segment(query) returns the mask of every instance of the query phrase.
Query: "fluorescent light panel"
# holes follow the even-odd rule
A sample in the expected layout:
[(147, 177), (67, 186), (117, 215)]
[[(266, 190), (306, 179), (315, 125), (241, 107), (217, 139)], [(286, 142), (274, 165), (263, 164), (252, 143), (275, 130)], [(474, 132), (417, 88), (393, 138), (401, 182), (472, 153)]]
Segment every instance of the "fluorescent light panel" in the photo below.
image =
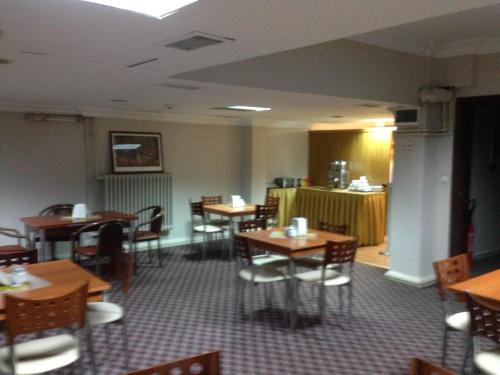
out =
[(261, 107), (247, 106), (239, 105), (235, 105), (233, 106), (227, 106), (226, 108), (237, 110), (248, 111), (255, 111), (259, 112), (264, 111), (268, 111), (272, 109), (268, 107)]
[(161, 19), (166, 17), (176, 11), (199, 0), (166, 0), (162, 1), (158, 0), (82, 0), (89, 2), (125, 10), (134, 12)]

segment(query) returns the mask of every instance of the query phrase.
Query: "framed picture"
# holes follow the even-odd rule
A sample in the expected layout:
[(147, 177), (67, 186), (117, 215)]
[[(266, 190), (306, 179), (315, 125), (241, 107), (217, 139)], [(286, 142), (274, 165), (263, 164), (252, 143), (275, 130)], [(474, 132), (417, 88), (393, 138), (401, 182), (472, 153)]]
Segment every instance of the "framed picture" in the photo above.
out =
[(122, 132), (110, 131), (110, 140), (113, 168), (113, 173), (132, 173), (159, 172), (163, 171), (161, 134), (157, 133)]

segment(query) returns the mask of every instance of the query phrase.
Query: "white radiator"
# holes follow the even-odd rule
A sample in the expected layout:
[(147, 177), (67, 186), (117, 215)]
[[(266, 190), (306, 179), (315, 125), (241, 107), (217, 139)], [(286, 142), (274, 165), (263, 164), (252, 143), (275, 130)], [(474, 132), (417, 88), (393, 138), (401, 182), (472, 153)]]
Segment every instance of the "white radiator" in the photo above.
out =
[[(172, 229), (172, 177), (170, 173), (149, 173), (143, 174), (107, 175), (98, 178), (103, 181), (102, 187), (103, 197), (103, 210), (114, 210), (129, 213), (133, 213), (143, 208), (154, 205), (158, 205), (162, 207), (165, 213), (163, 224), (164, 229)], [(138, 223), (149, 220), (149, 217), (145, 216), (138, 219)]]

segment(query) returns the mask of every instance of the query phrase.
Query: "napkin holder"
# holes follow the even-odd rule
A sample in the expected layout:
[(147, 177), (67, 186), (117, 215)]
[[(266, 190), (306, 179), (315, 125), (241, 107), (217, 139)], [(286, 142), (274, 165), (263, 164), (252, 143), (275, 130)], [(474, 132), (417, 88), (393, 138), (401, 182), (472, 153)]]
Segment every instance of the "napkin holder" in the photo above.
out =
[(238, 208), (246, 206), (244, 201), (241, 197), (240, 195), (232, 195), (231, 198), (231, 206), (234, 208)]
[(302, 236), (307, 235), (307, 219), (302, 217), (295, 217), (297, 218), (292, 218), (292, 225), (296, 230), (296, 235), (298, 236)]
[(74, 205), (72, 213), (72, 218), (75, 219), (83, 219), (87, 217), (87, 209), (86, 204), (80, 203)]

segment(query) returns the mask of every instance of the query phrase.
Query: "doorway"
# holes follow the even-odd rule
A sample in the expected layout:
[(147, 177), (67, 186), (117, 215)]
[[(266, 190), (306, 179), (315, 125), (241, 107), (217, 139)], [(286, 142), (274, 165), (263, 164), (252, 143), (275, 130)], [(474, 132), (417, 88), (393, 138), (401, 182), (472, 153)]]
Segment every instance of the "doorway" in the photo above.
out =
[[(468, 233), (470, 221), (474, 224), (473, 254), (474, 258), (482, 258), (500, 252), (500, 193), (500, 95), (483, 97), (463, 98), (457, 99), (456, 114), (456, 122), (453, 157), (453, 187), (452, 194), (451, 255), (457, 255), (466, 251), (468, 247)], [(473, 216), (469, 210), (471, 198), (476, 203)]]

